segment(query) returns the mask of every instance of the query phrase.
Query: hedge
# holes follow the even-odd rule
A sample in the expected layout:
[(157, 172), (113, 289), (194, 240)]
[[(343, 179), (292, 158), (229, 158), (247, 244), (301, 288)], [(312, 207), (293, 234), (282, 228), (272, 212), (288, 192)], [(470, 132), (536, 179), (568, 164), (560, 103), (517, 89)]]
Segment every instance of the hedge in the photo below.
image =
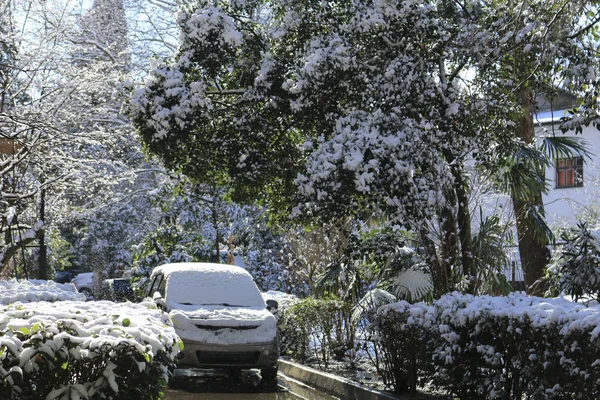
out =
[(382, 347), (394, 360), (390, 363), (398, 390), (412, 388), (427, 381), (461, 399), (600, 399), (600, 308), (586, 306), (563, 299), (544, 299), (514, 293), (505, 297), (475, 296), (453, 293), (442, 297), (431, 305), (422, 303), (412, 304), (403, 301), (380, 307), (372, 327), (378, 332)]
[(0, 399), (38, 400), (121, 399), (160, 399), (170, 371), (174, 366), (174, 358), (180, 350), (180, 342), (167, 315), (156, 309), (153, 303), (134, 304), (130, 303), (63, 301), (51, 302), (42, 301), (27, 303), (17, 303), (0, 306), (0, 394)]

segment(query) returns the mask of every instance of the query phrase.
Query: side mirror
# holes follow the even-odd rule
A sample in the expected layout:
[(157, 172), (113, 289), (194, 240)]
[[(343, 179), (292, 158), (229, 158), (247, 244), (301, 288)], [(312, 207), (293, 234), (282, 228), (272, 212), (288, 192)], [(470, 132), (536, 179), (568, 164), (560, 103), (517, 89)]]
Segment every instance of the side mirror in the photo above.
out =
[(272, 312), (278, 309), (278, 303), (277, 301), (272, 299), (268, 299), (267, 301), (266, 299), (267, 309)]

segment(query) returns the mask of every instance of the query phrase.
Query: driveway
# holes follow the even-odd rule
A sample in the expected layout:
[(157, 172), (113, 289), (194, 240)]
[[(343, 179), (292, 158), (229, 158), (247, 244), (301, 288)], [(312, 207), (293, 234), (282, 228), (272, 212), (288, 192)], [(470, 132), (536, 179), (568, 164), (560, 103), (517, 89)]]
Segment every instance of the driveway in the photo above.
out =
[(337, 398), (321, 393), (298, 382), (280, 375), (277, 386), (266, 384), (261, 381), (258, 371), (243, 371), (241, 376), (231, 376), (222, 372), (203, 370), (187, 370), (183, 371), (177, 370), (175, 375), (171, 380), (170, 387), (165, 392), (165, 400), (277, 400), (298, 400), (302, 399), (321, 400), (338, 400)]

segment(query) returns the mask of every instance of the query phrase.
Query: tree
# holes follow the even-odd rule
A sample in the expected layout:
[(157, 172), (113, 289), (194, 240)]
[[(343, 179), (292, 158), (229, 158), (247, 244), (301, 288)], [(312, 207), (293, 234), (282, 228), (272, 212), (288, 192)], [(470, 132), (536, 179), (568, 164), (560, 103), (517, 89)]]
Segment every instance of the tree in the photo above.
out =
[(546, 290), (540, 282), (550, 257), (548, 246), (552, 236), (544, 221), (544, 213), (542, 195), (547, 189), (543, 171), (558, 155), (584, 153), (581, 145), (556, 137), (554, 131), (543, 140), (548, 150), (546, 154), (532, 147), (536, 141), (534, 118), (537, 101), (544, 97), (552, 102), (556, 95), (557, 87), (570, 91), (580, 97), (581, 105), (572, 109), (570, 118), (564, 118), (561, 127), (563, 131), (571, 129), (580, 132), (584, 124), (597, 124), (597, 94), (598, 80), (594, 71), (598, 63), (597, 40), (597, 25), (600, 20), (597, 8), (590, 1), (575, 1), (569, 2), (557, 0), (548, 2), (525, 1), (517, 2), (504, 1), (493, 3), (483, 21), (496, 35), (491, 42), (489, 61), (479, 64), (481, 89), (498, 98), (505, 98), (516, 108), (512, 118), (514, 124), (512, 129), (517, 140), (517, 146), (503, 149), (500, 164), (506, 167), (505, 183), (511, 196), (516, 219), (520, 256), (524, 271), (527, 291), (541, 296)]
[[(570, 79), (560, 84), (583, 92), (587, 107), (579, 110), (590, 123), (596, 99), (585, 86), (596, 81), (580, 77), (577, 72), (594, 63), (593, 41), (585, 39), (594, 27), (596, 13), (591, 10), (589, 27), (579, 19), (589, 2), (552, 1), (550, 7), (534, 1), (482, 1), (370, 2), (289, 0), (267, 4), (268, 23), (261, 22), (261, 8), (254, 3), (203, 2), (185, 7), (178, 20), (183, 34), (180, 49), (173, 59), (155, 65), (145, 84), (133, 92), (132, 117), (148, 148), (163, 158), (169, 167), (178, 169), (201, 182), (231, 183), (239, 198), (265, 198), (277, 204), (297, 205), (291, 215), (327, 220), (352, 215), (385, 215), (394, 229), (404, 227), (418, 231), (433, 221), (442, 231), (439, 290), (450, 290), (458, 283), (450, 276), (475, 276), (470, 214), (467, 201), (471, 181), (463, 166), (470, 161), (489, 171), (507, 170), (509, 159), (522, 167), (533, 165), (514, 155), (523, 150), (544, 159), (537, 151), (530, 151), (533, 81), (548, 89), (562, 76)], [(542, 216), (534, 201), (542, 193), (536, 187), (531, 198), (514, 194), (520, 239), (525, 249), (542, 249), (543, 242), (528, 240), (535, 230), (522, 223), (527, 215)], [(536, 279), (539, 267), (525, 263), (529, 282)], [(530, 182), (512, 180), (512, 187), (525, 186)]]
[[(1, 92), (2, 98), (11, 100), (0, 112), (0, 133), (15, 139), (17, 153), (6, 158), (0, 168), (6, 199), (11, 199), (1, 211), (12, 224), (12, 235), (8, 236), (4, 225), (4, 250), (0, 265), (4, 267), (17, 256), (24, 262), (31, 259), (23, 246), (38, 239), (43, 248), (42, 229), (52, 238), (61, 237), (68, 240), (74, 253), (71, 263), (80, 268), (90, 268), (88, 262), (100, 245), (110, 244), (102, 248), (103, 261), (100, 268), (117, 273), (130, 264), (129, 248), (147, 229), (151, 229), (152, 209), (144, 195), (154, 189), (164, 173), (163, 169), (145, 159), (129, 122), (123, 113), (118, 89), (131, 71), (123, 1), (97, 0), (90, 9), (76, 2), (12, 2), (9, 15), (13, 24), (2, 25), (12, 29), (4, 39), (11, 40), (14, 55), (4, 67), (11, 72), (9, 86)], [(41, 206), (44, 205), (44, 224), (39, 223)], [(64, 243), (64, 240), (53, 239), (53, 243)]]
[[(469, 275), (470, 249), (470, 221), (465, 210), (465, 188), (460, 171), (461, 162), (478, 145), (480, 129), (472, 123), (479, 119), (480, 107), (475, 106), (476, 97), (459, 90), (455, 80), (464, 66), (459, 63), (444, 63), (444, 50), (423, 45), (432, 28), (438, 21), (433, 8), (409, 9), (403, 16), (378, 7), (375, 12), (390, 20), (380, 27), (368, 20), (370, 5), (364, 3), (356, 15), (349, 11), (350, 4), (340, 3), (339, 7), (290, 1), (271, 5), (271, 29), (252, 20), (258, 10), (227, 4), (202, 4), (195, 9), (185, 9), (179, 20), (183, 34), (182, 47), (173, 61), (159, 65), (151, 71), (147, 86), (135, 91), (133, 97), (133, 119), (150, 149), (163, 157), (169, 167), (176, 168), (201, 181), (231, 182), (239, 198), (253, 198), (253, 194), (281, 203), (281, 197), (304, 204), (296, 212), (330, 218), (368, 212), (390, 215), (395, 224), (413, 227), (435, 215), (437, 208), (458, 209), (465, 273)], [(418, 32), (397, 47), (392, 41), (411, 30), (419, 25)], [(442, 201), (448, 191), (456, 194), (452, 203)], [(413, 92), (424, 93), (415, 100)], [(300, 189), (294, 194), (292, 183)], [(447, 115), (456, 118), (449, 123)]]

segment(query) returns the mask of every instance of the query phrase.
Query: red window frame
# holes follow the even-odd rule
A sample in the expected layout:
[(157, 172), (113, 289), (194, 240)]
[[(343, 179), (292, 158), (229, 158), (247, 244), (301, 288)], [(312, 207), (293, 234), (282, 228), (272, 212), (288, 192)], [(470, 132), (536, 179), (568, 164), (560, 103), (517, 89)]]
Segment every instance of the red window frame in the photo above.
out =
[(583, 187), (583, 170), (584, 162), (583, 157), (573, 157), (571, 158), (558, 158), (556, 164), (556, 188), (562, 188)]

